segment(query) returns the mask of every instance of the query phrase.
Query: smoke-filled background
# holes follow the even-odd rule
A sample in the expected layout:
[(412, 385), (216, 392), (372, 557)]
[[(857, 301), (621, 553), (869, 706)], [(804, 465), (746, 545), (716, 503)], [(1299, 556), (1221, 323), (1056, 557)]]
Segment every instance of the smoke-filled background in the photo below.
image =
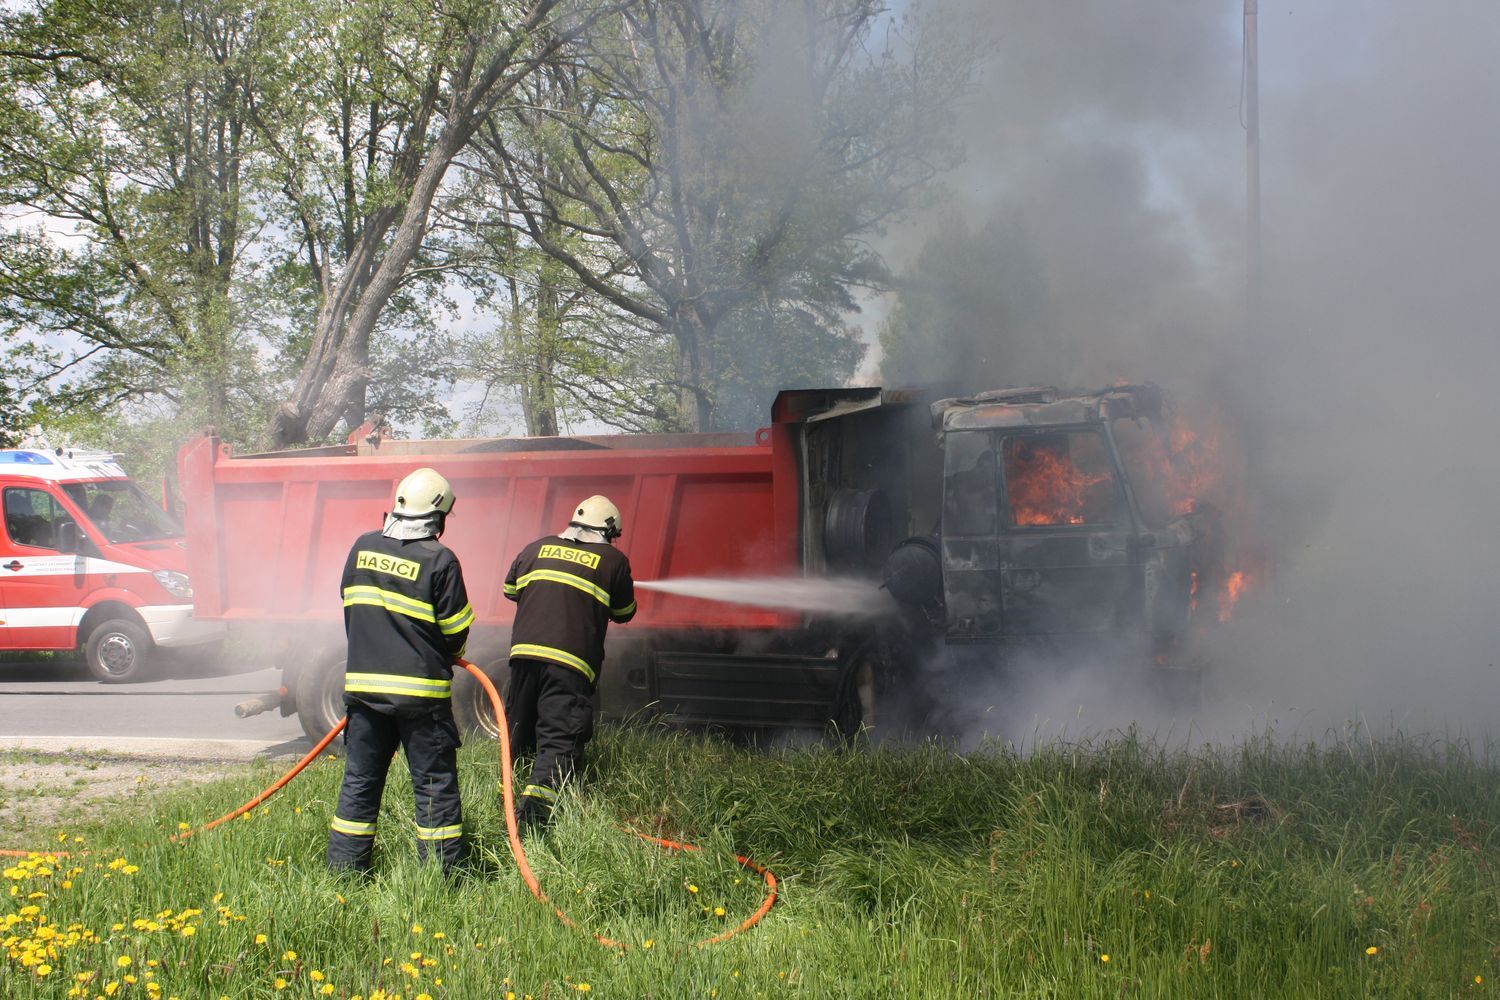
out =
[[(1259, 23), (1265, 322), (1255, 331), (1246, 324), (1243, 29), (1239, 3), (1054, 3), (955, 3), (989, 49), (961, 121), (969, 155), (941, 208), (894, 237), (890, 254), (905, 267), (905, 293), (886, 321), (885, 375), (1011, 384), (1102, 385), (1117, 379), (1157, 381), (1196, 407), (1217, 409), (1251, 450), (1252, 483), (1273, 550), (1271, 579), (1244, 599), (1234, 619), (1215, 636), (1208, 698), (1191, 735), (1225, 737), (1259, 726), (1316, 737), (1348, 725), (1477, 738), (1495, 731), (1499, 705), (1500, 543), (1493, 512), (1500, 497), (1500, 459), (1490, 409), (1500, 358), (1496, 324), (1500, 267), (1500, 137), (1492, 124), (1500, 83), (1494, 60), (1500, 9), (1478, 4), (1331, 3), (1261, 5)], [(1108, 729), (1136, 719), (1184, 735), (1187, 721), (1111, 700), (1082, 676), (1024, 693), (992, 692), (992, 713), (1013, 736), (1035, 728)], [(915, 336), (922, 323), (952, 330), (956, 344), (936, 353)]]

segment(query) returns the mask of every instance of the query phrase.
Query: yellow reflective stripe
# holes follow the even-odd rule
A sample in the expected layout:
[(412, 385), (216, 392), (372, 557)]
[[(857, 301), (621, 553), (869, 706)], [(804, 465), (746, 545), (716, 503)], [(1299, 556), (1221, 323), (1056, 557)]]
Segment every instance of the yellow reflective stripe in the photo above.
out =
[(432, 841), (459, 838), (462, 834), (461, 823), (448, 826), (429, 828), (417, 826), (417, 835), (419, 840)]
[(610, 610), (611, 615), (618, 617), (632, 613), (637, 608), (637, 603), (633, 600), (627, 605), (617, 609), (612, 607)]
[(558, 798), (558, 793), (553, 789), (544, 786), (534, 785), (526, 785), (520, 793), (523, 796), (533, 797), (542, 799), (550, 803), (555, 803)]
[(516, 584), (506, 583), (503, 588), (504, 593), (506, 596), (513, 597), (517, 596), (520, 588)]
[(336, 832), (351, 836), (371, 837), (375, 835), (376, 824), (372, 822), (358, 822), (346, 820), (335, 815), (331, 824), (331, 829)]
[(361, 673), (346, 673), (345, 692), (390, 694), (432, 698), (446, 698), (451, 696), (451, 680), (423, 678), (404, 675)]
[(431, 623), (437, 623), (432, 605), (398, 593), (370, 586), (352, 585), (343, 589), (344, 606), (363, 605), (381, 607), (389, 611)]
[(462, 609), (453, 615), (446, 618), (440, 619), (436, 622), (441, 632), (446, 635), (453, 635), (471, 626), (475, 618), (471, 604), (466, 604)]
[(512, 646), (510, 652), (511, 657), (542, 659), (552, 661), (579, 670), (592, 682), (595, 678), (594, 670), (586, 661), (567, 651), (537, 644), (519, 643)]
[(520, 577), (517, 586), (518, 590), (537, 580), (563, 584), (572, 587), (592, 596), (608, 607), (609, 595), (607, 591), (588, 580), (573, 574), (558, 570), (536, 569)]

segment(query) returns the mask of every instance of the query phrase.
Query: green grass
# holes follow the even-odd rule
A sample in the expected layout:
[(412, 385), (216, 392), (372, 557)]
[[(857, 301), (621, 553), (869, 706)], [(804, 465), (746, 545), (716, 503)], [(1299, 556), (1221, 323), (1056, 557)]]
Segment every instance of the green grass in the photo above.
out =
[[(529, 896), (510, 859), (497, 814), (498, 761), (493, 743), (468, 745), (461, 759), (466, 817), (480, 865), (455, 885), (415, 859), (409, 788), (399, 761), (386, 794), (373, 879), (327, 874), (321, 857), (343, 762), (322, 760), (252, 817), (175, 845), (166, 835), (227, 811), (280, 773), (274, 768), (146, 801), (64, 834), (95, 853), (56, 862), (50, 875), (10, 868), (0, 904), (0, 994), (8, 998), (67, 997), (79, 974), (95, 974), (79, 996), (149, 997), (147, 972), (166, 998), (411, 997), (456, 998), (541, 997), (1028, 997), (1489, 997), (1500, 972), (1500, 772), (1490, 750), (1396, 740), (1317, 746), (1255, 740), (1229, 749), (1171, 752), (1131, 735), (1017, 755), (997, 746), (961, 756), (936, 746), (755, 752), (703, 737), (607, 728), (596, 741), (582, 794), (568, 798), (551, 833), (527, 843), (542, 885), (583, 926), (636, 946), (620, 955), (563, 926)], [(735, 925), (759, 904), (761, 881), (732, 860), (737, 850), (769, 864), (782, 880), (782, 899), (760, 925), (726, 943), (698, 949), (692, 942)], [(697, 855), (662, 851), (620, 831), (621, 824), (683, 837), (705, 848)], [(47, 977), (18, 958), (44, 926), (57, 931)]]

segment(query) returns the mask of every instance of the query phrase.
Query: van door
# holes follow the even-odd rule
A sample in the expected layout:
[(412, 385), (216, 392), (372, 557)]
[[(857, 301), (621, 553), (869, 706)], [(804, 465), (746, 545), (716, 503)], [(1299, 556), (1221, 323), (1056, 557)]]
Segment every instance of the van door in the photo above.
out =
[(0, 626), (0, 647), (17, 650), (72, 649), (76, 644), (76, 630), (82, 616), (81, 603), (88, 589), (82, 558), (59, 551), (58, 540), (61, 526), (77, 522), (55, 493), (34, 485), (6, 485), (0, 492), (4, 513), (3, 553), (0, 557), (0, 603), (4, 608), (4, 624)]

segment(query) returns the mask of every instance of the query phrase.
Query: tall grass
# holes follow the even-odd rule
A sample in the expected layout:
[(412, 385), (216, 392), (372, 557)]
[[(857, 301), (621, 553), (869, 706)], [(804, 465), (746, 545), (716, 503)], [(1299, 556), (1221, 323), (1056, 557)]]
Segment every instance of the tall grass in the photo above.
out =
[[(996, 745), (960, 756), (939, 745), (751, 751), (711, 738), (658, 731), (605, 729), (579, 794), (567, 797), (551, 832), (528, 840), (529, 858), (550, 895), (583, 926), (634, 946), (622, 955), (563, 925), (529, 896), (509, 856), (498, 811), (499, 765), (493, 743), (466, 746), (461, 761), (466, 820), (477, 852), (474, 870), (454, 882), (415, 860), (410, 792), (398, 761), (382, 810), (375, 877), (331, 876), (320, 860), (343, 763), (322, 760), (252, 817), (175, 845), (167, 835), (227, 811), (276, 775), (268, 764), (215, 785), (172, 794), (59, 834), (84, 855), (9, 868), (0, 905), (0, 994), (6, 997), (452, 997), (933, 997), (1493, 997), (1500, 972), (1500, 773), (1489, 749), (1395, 740), (1289, 745), (1261, 738), (1230, 748), (1172, 752), (1133, 735), (1039, 748), (1022, 756)], [(781, 900), (760, 925), (722, 944), (699, 948), (691, 943), (734, 926), (759, 904), (762, 882), (732, 859), (738, 851), (770, 865), (781, 878)], [(695, 841), (702, 853), (665, 852), (623, 832), (621, 826)]]

